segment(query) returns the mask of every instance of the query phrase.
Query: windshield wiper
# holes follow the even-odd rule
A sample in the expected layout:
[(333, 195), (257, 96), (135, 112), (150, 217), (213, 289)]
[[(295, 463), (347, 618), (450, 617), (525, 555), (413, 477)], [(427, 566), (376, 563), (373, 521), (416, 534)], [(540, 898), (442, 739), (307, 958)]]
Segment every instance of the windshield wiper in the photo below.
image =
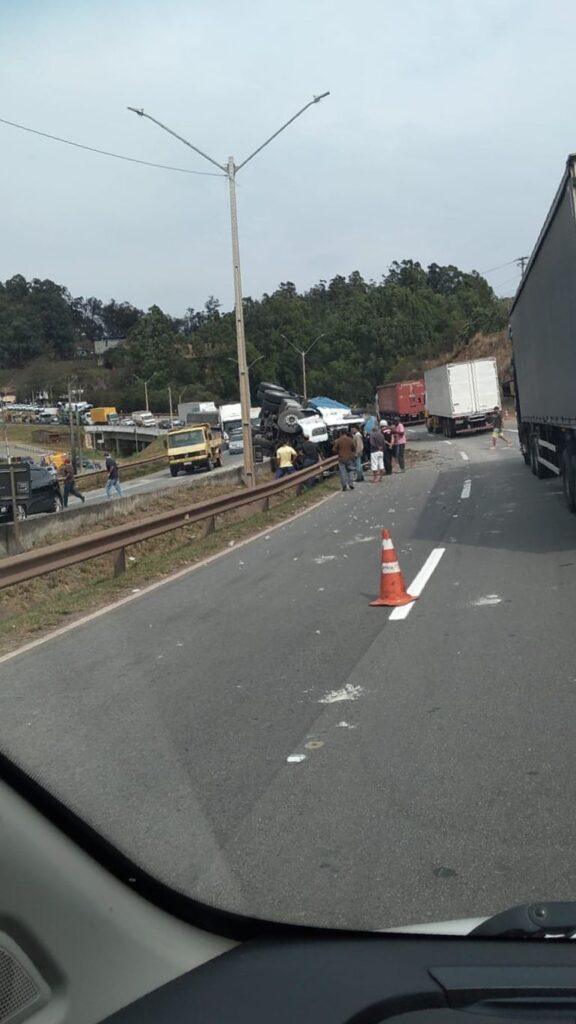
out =
[(508, 909), (488, 919), (469, 933), (473, 937), (491, 937), (536, 939), (545, 938), (560, 938), (571, 939), (576, 933), (576, 901), (558, 901), (520, 905)]

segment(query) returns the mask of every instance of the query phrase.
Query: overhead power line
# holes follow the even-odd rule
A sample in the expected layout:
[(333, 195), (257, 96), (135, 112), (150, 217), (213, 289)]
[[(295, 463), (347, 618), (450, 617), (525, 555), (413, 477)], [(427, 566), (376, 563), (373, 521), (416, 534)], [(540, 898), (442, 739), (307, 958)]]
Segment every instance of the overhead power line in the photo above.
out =
[(488, 269), (480, 272), (481, 276), (488, 274), (507, 267), (517, 262), (516, 258), (505, 263)]
[(0, 117), (0, 123), (64, 144), (87, 151), (130, 162), (150, 167), (194, 175), (207, 176), (225, 177), (225, 175), (214, 172), (206, 172), (160, 164), (104, 150), (83, 144), (22, 125)]

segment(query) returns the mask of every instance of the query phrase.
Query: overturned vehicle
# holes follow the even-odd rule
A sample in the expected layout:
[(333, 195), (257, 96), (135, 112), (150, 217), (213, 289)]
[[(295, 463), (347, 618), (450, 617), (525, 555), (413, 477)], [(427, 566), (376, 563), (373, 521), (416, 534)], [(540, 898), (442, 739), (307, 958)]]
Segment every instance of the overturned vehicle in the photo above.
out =
[(296, 393), (289, 391), (280, 385), (261, 381), (257, 393), (257, 400), (261, 405), (259, 424), (253, 428), (253, 440), (256, 457), (272, 456), (279, 444), (286, 442), (296, 446), (299, 440), (305, 438), (317, 445), (320, 457), (325, 458), (333, 455), (333, 442), (339, 432), (353, 425), (363, 426), (364, 419), (362, 415), (355, 416), (347, 406), (327, 398), (306, 400)]

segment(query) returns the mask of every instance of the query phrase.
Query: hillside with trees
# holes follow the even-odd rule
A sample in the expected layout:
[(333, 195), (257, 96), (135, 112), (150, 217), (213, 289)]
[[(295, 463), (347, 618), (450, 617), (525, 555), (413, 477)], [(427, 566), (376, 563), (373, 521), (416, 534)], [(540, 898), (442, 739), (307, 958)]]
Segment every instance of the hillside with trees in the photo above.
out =
[[(477, 273), (432, 264), (426, 269), (416, 262), (406, 260), (392, 265), (379, 282), (367, 281), (357, 272), (320, 282), (301, 294), (291, 282), (283, 282), (273, 293), (244, 300), (248, 359), (253, 385), (260, 379), (274, 380), (298, 391), (301, 386), (301, 359), (296, 349), (311, 349), (307, 360), (309, 394), (324, 393), (359, 405), (371, 401), (377, 384), (417, 374), (454, 351), (463, 353), (476, 336), (501, 332), (507, 324), (508, 300), (497, 298), (486, 280)], [(175, 398), (233, 400), (238, 396), (234, 314), (222, 311), (218, 300), (210, 296), (202, 310), (188, 309), (182, 318), (171, 317), (154, 304), (146, 313), (125, 302), (72, 297), (66, 288), (48, 280), (27, 281), (19, 274), (0, 285), (0, 387), (15, 386), (22, 401), (37, 390), (61, 391), (72, 377), (95, 404), (105, 403), (128, 409), (143, 403), (143, 380), (148, 381), (152, 407), (165, 409), (167, 387), (172, 386)], [(106, 352), (101, 366), (94, 356), (94, 341), (120, 338), (124, 341)]]

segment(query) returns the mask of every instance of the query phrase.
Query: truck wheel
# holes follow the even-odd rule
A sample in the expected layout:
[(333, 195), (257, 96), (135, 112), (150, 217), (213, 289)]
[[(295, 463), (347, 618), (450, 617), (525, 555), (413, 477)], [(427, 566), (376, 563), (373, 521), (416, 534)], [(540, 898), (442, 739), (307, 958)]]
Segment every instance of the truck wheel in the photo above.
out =
[(179, 471), (177, 466), (170, 466), (170, 473), (172, 477), (176, 477)]
[(573, 452), (565, 451), (563, 455), (562, 464), (562, 475), (564, 494), (568, 508), (572, 513), (576, 513), (576, 458)]
[(214, 470), (215, 466), (214, 460), (210, 457), (207, 461), (206, 466), (208, 472), (210, 472)]

